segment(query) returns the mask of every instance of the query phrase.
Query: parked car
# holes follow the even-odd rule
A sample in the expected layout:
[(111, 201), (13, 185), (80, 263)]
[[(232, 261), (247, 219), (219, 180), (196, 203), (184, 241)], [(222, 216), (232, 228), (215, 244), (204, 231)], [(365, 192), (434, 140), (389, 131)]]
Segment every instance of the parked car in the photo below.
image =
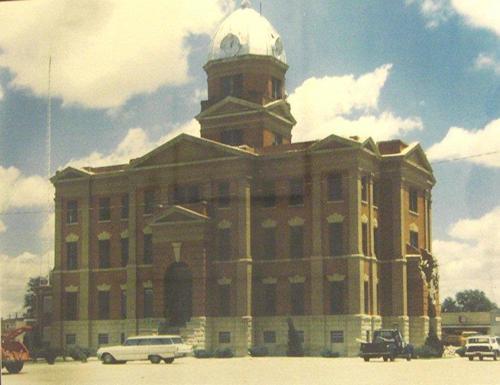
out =
[(184, 344), (181, 337), (176, 335), (153, 335), (149, 336), (137, 336), (127, 338), (122, 345), (114, 346), (107, 346), (99, 348), (97, 352), (97, 356), (104, 364), (123, 363), (135, 360), (150, 360), (152, 364), (157, 364), (163, 361), (169, 364), (173, 362), (176, 357), (182, 357), (192, 352), (192, 348), (188, 345)]
[(496, 361), (500, 355), (500, 337), (496, 337), (484, 335), (480, 335), (467, 338), (465, 349), (465, 355), (468, 359), (472, 361), (474, 357), (478, 357), (481, 361), (485, 357), (491, 357)]
[(372, 342), (361, 342), (360, 351), (360, 356), (367, 362), (372, 358), (381, 358), (385, 361), (389, 360), (394, 361), (396, 357), (403, 357), (410, 361), (413, 354), (413, 346), (405, 342), (399, 330), (395, 329), (381, 329), (374, 332)]

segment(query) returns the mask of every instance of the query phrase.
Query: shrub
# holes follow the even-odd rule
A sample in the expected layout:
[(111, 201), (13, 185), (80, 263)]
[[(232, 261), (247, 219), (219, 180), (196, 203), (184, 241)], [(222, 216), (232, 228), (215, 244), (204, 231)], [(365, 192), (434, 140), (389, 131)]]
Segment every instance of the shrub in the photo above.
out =
[(461, 357), (465, 357), (465, 354), (466, 348), (463, 346), (459, 348), (455, 351), (455, 354), (457, 354)]
[(203, 349), (197, 349), (199, 350), (195, 350), (194, 353), (193, 352), (195, 358), (212, 358), (213, 356), (214, 355), (210, 352)]
[(221, 349), (217, 349), (215, 352), (215, 357), (220, 358), (231, 358), (234, 356), (232, 350), (229, 348), (223, 348)]
[(442, 357), (444, 350), (444, 346), (442, 342), (438, 337), (436, 333), (431, 329), (428, 336), (425, 341), (424, 345), (430, 347), (435, 353), (437, 358), (438, 357)]
[(340, 354), (338, 352), (334, 352), (330, 349), (328, 348), (324, 348), (320, 353), (321, 356), (327, 358), (335, 358), (340, 357)]
[(287, 321), (288, 325), (288, 343), (287, 356), (291, 356), (298, 357), (304, 356), (304, 352), (301, 339), (299, 334), (296, 330), (293, 323), (292, 319), (288, 317)]
[(268, 348), (264, 346), (258, 346), (250, 349), (249, 350), (249, 354), (253, 357), (261, 357), (268, 356), (269, 354)]
[(88, 357), (90, 356), (92, 352), (89, 348), (84, 348), (77, 345), (76, 346), (69, 348), (66, 354), (76, 361), (87, 362)]
[(442, 354), (441, 354), (432, 347), (428, 345), (423, 345), (414, 349), (414, 355), (420, 358), (437, 358), (441, 357)]

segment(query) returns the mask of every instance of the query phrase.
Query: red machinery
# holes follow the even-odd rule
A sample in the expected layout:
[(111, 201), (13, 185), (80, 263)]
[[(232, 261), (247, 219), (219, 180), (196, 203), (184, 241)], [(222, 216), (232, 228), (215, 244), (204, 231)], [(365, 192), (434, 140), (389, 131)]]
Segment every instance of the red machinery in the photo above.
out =
[(1, 336), (1, 354), (2, 368), (5, 367), (9, 373), (19, 373), (23, 367), (25, 361), (30, 360), (29, 352), (26, 346), (22, 343), (16, 340), (16, 338), (32, 328), (28, 326), (24, 326), (10, 331), (6, 334)]

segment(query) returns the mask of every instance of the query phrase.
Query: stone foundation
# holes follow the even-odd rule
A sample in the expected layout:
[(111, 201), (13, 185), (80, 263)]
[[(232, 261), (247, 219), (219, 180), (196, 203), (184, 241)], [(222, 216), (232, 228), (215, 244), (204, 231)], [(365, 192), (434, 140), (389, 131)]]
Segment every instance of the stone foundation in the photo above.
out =
[(429, 317), (425, 316), (419, 317), (409, 317), (409, 332), (410, 337), (409, 342), (415, 346), (419, 346), (423, 345), (428, 335), (429, 331)]

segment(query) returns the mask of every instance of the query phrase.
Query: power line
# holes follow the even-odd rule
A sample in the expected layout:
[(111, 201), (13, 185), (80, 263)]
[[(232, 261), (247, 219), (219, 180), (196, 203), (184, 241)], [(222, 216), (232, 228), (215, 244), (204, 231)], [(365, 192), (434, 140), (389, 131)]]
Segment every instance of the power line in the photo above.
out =
[(462, 157), (453, 158), (441, 160), (439, 161), (431, 162), (431, 164), (438, 164), (445, 163), (467, 159), (475, 158), (485, 156), (492, 155), (500, 153), (500, 149), (496, 151), (488, 152), (484, 153), (480, 153)]

